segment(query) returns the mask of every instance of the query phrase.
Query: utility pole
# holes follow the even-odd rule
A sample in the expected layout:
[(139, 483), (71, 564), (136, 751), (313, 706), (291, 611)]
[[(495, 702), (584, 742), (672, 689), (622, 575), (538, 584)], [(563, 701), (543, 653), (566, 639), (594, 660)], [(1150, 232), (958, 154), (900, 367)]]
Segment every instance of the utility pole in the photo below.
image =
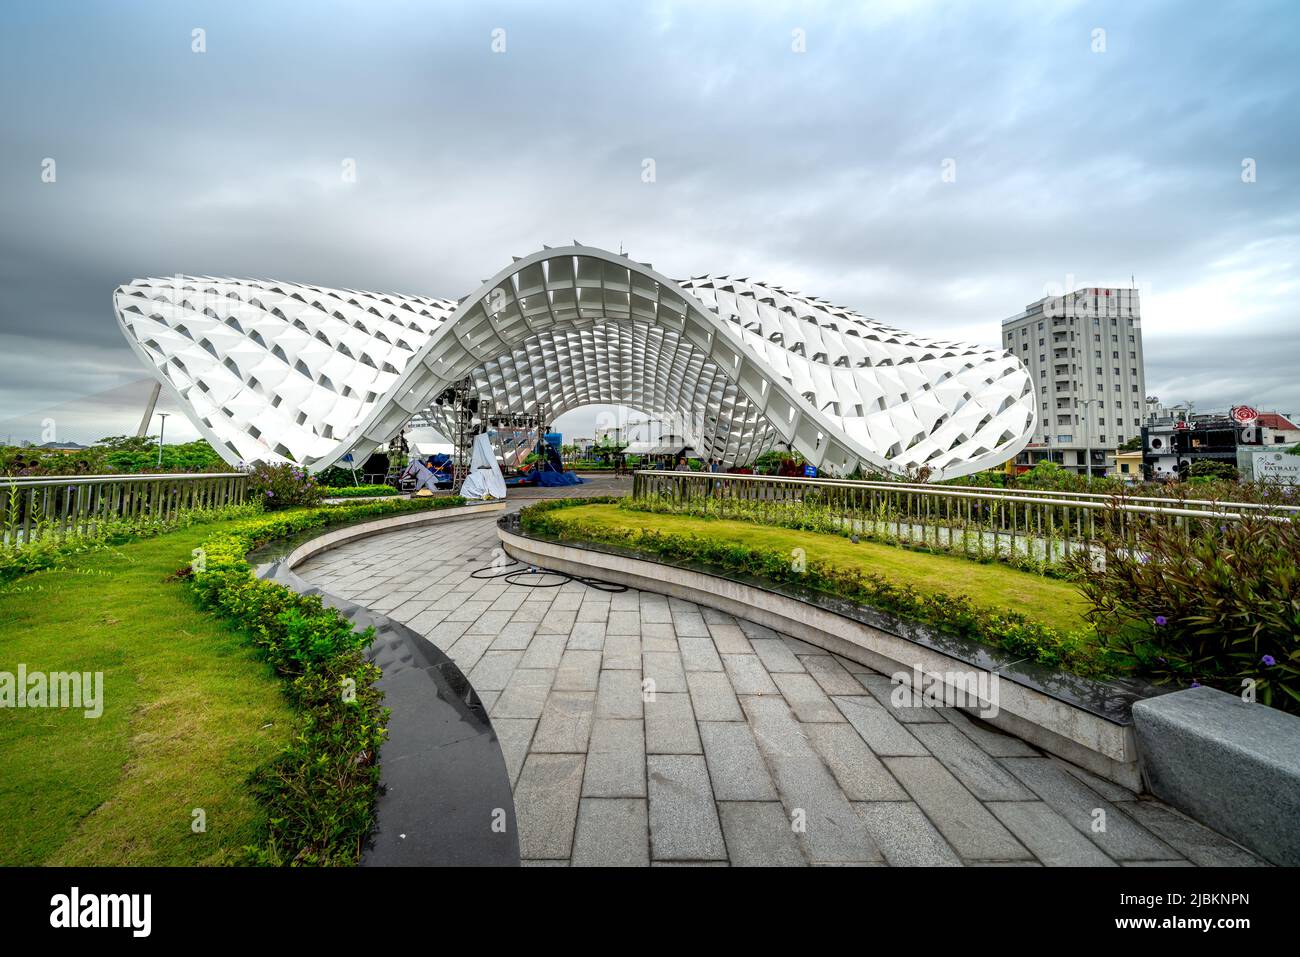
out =
[(165, 420), (169, 413), (161, 412), (158, 415), (161, 419), (159, 440), (158, 445), (158, 455), (157, 464), (160, 469), (162, 467), (163, 449), (163, 437), (165, 430)]

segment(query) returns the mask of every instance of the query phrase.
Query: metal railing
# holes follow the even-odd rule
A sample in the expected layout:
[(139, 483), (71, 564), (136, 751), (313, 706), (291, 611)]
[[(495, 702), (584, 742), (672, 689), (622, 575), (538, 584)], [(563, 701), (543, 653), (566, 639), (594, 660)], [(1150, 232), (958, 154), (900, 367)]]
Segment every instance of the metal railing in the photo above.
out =
[(995, 555), (1029, 558), (1054, 565), (1083, 550), (1100, 557), (1099, 541), (1103, 530), (1132, 545), (1142, 525), (1157, 525), (1191, 534), (1209, 524), (1237, 521), (1255, 513), (1274, 520), (1300, 519), (1300, 507), (1152, 497), (881, 482), (685, 472), (639, 471), (634, 474), (632, 498), (666, 511), (749, 519), (771, 524), (811, 521), (832, 525), (838, 530), (955, 550), (970, 556)]
[(92, 534), (104, 523), (125, 520), (149, 519), (168, 522), (187, 510), (216, 508), (244, 503), (247, 492), (246, 473), (171, 474), (28, 477), (0, 478), (0, 542), (8, 546), (20, 546), (50, 536), (62, 537)]

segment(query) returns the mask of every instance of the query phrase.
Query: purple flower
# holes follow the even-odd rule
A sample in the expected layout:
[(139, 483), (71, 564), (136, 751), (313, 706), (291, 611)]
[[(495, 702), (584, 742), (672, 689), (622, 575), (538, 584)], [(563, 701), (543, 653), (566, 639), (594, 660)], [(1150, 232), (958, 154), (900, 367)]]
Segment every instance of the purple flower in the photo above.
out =
[(1195, 688), (1201, 687), (1200, 681), (1192, 680), (1190, 687)]
[(1276, 663), (1276, 659), (1272, 656), (1267, 654), (1262, 657), (1261, 662), (1267, 667), (1273, 667)]
[(1155, 625), (1163, 627), (1168, 623), (1168, 619), (1162, 615), (1157, 615), (1154, 620)]
[(1158, 657), (1157, 661), (1162, 666), (1167, 664), (1167, 660), (1163, 657)]

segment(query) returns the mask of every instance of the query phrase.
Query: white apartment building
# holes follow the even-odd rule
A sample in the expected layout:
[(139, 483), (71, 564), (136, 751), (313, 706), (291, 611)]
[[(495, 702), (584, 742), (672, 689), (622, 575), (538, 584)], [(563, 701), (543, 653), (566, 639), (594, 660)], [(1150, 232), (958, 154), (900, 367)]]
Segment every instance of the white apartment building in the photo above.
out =
[(1032, 438), (1016, 462), (1024, 468), (1047, 458), (1082, 474), (1090, 448), (1093, 475), (1105, 474), (1108, 453), (1139, 434), (1147, 410), (1138, 289), (1085, 287), (1062, 296), (1047, 296), (1002, 322), (1002, 346), (1028, 368), (1037, 393), (1039, 416)]

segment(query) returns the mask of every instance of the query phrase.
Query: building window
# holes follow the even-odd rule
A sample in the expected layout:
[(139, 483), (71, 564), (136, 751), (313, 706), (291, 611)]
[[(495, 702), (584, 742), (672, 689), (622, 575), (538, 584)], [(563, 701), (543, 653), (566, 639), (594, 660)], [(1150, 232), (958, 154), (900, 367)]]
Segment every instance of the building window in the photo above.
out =
[(1102, 443), (1106, 443), (1106, 435), (1102, 433), (1099, 437), (1099, 441)]
[(1125, 474), (1129, 473), (1130, 469), (1129, 463), (1120, 463), (1120, 467), (1121, 473)]
[(1131, 376), (1135, 377), (1137, 376), (1137, 372), (1136, 368), (1131, 368), (1130, 373)]

